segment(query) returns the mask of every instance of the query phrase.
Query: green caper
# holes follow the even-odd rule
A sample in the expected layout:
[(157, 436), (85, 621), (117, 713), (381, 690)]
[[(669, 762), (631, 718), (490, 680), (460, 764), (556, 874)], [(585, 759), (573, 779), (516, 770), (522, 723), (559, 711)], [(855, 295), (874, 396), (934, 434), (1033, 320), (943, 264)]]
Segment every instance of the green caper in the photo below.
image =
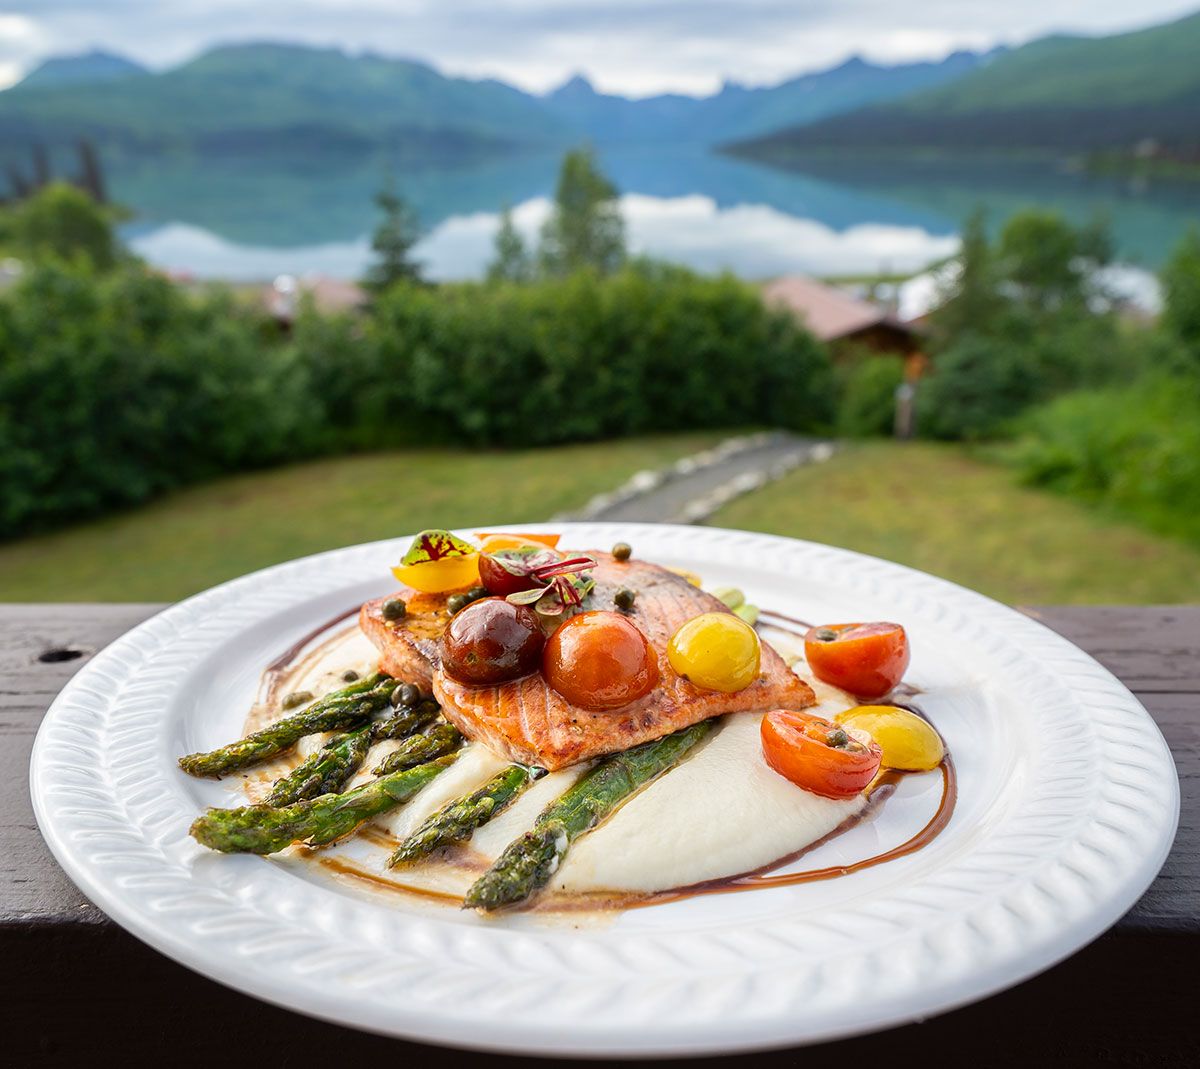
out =
[(632, 590), (628, 588), (621, 588), (614, 596), (614, 603), (617, 608), (623, 611), (628, 611), (633, 608), (636, 598), (636, 593)]
[(357, 681), (360, 677), (359, 673), (351, 668), (342, 673), (341, 678), (343, 681), (349, 683)]
[(461, 592), (449, 596), (447, 600), (447, 609), (450, 615), (454, 615), (471, 603), (467, 594)]
[(834, 641), (837, 637), (837, 633), (832, 629), (823, 627), (816, 630), (813, 637), (818, 640), (824, 642)]
[(831, 747), (838, 748), (845, 747), (850, 743), (850, 738), (846, 731), (839, 727), (828, 733), (826, 737), (826, 744)]
[(476, 586), (469, 589), (465, 594), (471, 602), (479, 600), (489, 595), (489, 591), (484, 586)]
[(407, 611), (407, 607), (405, 602), (402, 598), (397, 597), (386, 600), (382, 607), (382, 615), (385, 620), (393, 621), (404, 618)]
[(618, 542), (613, 547), (611, 552), (614, 559), (621, 562), (629, 560), (632, 553), (632, 548), (628, 543), (622, 542)]
[(285, 696), (282, 702), (283, 709), (292, 709), (304, 704), (310, 702), (314, 699), (314, 695), (310, 691), (303, 690), (293, 692)]
[(412, 683), (403, 683), (393, 691), (391, 699), (393, 707), (411, 707), (416, 705), (420, 699), (420, 689)]

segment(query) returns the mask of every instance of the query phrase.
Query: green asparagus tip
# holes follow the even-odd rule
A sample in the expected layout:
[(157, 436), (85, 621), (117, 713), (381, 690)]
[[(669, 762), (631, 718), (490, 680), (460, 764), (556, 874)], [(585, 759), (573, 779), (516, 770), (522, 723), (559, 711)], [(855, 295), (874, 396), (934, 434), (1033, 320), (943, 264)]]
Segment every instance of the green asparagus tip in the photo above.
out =
[(489, 912), (525, 900), (533, 891), (547, 882), (557, 869), (561, 859), (568, 846), (568, 832), (560, 822), (549, 822), (527, 832), (508, 847), (492, 868), (476, 881), (468, 891), (463, 902), (463, 909), (475, 909)]

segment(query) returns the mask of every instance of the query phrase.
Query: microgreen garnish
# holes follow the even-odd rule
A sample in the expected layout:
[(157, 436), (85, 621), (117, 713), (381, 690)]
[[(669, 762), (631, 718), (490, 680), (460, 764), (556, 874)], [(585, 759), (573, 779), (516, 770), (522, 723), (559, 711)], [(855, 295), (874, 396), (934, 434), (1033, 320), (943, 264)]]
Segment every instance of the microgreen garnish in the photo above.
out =
[(552, 558), (552, 554), (534, 552), (523, 557), (495, 555), (497, 559), (510, 574), (527, 576), (538, 584), (531, 589), (509, 594), (506, 599), (513, 604), (534, 606), (539, 613), (546, 615), (560, 615), (568, 608), (577, 608), (595, 585), (592, 576), (583, 573), (597, 564), (593, 558), (581, 556), (561, 560)]

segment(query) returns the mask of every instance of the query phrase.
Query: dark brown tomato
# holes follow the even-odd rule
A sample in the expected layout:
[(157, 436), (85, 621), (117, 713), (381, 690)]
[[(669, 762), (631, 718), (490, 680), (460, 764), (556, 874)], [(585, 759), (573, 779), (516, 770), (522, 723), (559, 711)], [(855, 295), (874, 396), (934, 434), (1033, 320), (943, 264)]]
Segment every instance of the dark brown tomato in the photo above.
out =
[(539, 618), (530, 607), (512, 604), (500, 597), (488, 597), (472, 603), (455, 615), (447, 626), (441, 642), (442, 663), (448, 675), (462, 683), (472, 685), (489, 685), (507, 682), (531, 674), (540, 666), (545, 637)]

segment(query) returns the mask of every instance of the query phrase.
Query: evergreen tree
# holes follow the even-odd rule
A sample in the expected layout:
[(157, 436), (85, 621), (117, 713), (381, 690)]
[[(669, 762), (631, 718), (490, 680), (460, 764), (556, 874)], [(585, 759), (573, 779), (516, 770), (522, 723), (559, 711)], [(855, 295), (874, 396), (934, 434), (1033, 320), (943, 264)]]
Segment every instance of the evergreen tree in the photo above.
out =
[(494, 240), (495, 256), (488, 268), (487, 277), (490, 282), (524, 282), (531, 278), (533, 271), (533, 265), (524, 241), (514, 224), (511, 208), (506, 206), (501, 214), (500, 225)]
[(542, 269), (547, 275), (562, 276), (583, 268), (591, 268), (602, 274), (613, 273), (626, 259), (625, 231), (617, 200), (618, 190), (599, 169), (591, 148), (581, 148), (567, 152), (561, 167), (556, 189), (554, 210), (542, 230), (539, 258)]
[(372, 249), (376, 255), (376, 260), (370, 268), (365, 283), (368, 289), (377, 293), (400, 281), (423, 283), (423, 265), (413, 257), (412, 250), (421, 238), (419, 222), (415, 212), (405, 199), (395, 190), (393, 182), (389, 180), (385, 186), (375, 197), (375, 202), (384, 216), (372, 235)]
[(1195, 362), (1200, 366), (1200, 230), (1192, 228), (1182, 238), (1162, 272), (1162, 284), (1164, 295), (1163, 326), (1187, 346)]
[(998, 287), (998, 281), (986, 229), (986, 216), (982, 209), (977, 209), (967, 218), (962, 231), (959, 251), (955, 260), (957, 271), (942, 289), (939, 302), (930, 319), (936, 343), (942, 347), (969, 333), (985, 333), (995, 326), (997, 316), (1003, 306)]

